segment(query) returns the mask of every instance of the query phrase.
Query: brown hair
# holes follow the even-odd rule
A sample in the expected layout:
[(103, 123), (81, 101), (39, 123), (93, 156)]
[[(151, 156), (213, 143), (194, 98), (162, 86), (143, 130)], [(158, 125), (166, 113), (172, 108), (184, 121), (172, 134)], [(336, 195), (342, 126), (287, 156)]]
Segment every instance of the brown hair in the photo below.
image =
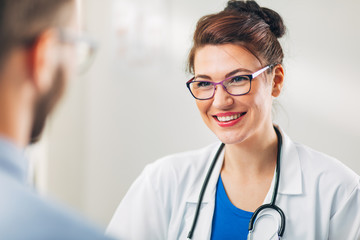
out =
[(6, 55), (10, 50), (16, 46), (30, 44), (37, 39), (37, 38), (45, 29), (56, 27), (62, 27), (69, 19), (71, 13), (68, 7), (76, 1), (73, 0), (0, 0), (0, 69), (1, 67)]
[(224, 10), (218, 13), (204, 16), (200, 18), (197, 24), (193, 39), (193, 45), (188, 58), (188, 71), (194, 74), (194, 62), (196, 50), (208, 44), (215, 45), (231, 43), (239, 45), (246, 48), (259, 59), (260, 62), (266, 65), (271, 64), (281, 64), (284, 56), (281, 45), (277, 39), (284, 35), (285, 31), (285, 27), (282, 19), (278, 13), (270, 9), (261, 7), (254, 1), (235, 0), (230, 0)]

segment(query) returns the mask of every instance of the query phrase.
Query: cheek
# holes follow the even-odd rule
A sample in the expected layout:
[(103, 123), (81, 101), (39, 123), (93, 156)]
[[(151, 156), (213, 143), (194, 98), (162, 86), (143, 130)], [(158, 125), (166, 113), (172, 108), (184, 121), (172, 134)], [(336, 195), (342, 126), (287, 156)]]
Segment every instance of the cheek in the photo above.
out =
[(271, 85), (267, 85), (262, 88), (260, 88), (258, 92), (253, 96), (253, 103), (252, 101), (253, 106), (258, 110), (256, 111), (266, 114), (270, 111), (271, 113), (272, 103)]
[(271, 109), (272, 104), (271, 85), (261, 79), (261, 80), (252, 85), (252, 88), (250, 92), (246, 95), (236, 98), (236, 104), (239, 106), (243, 106), (249, 110), (253, 116), (254, 117), (260, 113), (260, 114), (268, 112), (269, 105)]
[(207, 116), (209, 109), (211, 108), (212, 100), (196, 100), (196, 104), (201, 115), (204, 120)]
[(75, 75), (76, 77), (76, 72), (79, 70), (77, 66), (77, 58), (76, 53), (73, 46), (65, 46), (63, 49), (61, 59), (59, 64), (61, 65), (64, 73), (63, 75), (65, 80), (72, 79)]

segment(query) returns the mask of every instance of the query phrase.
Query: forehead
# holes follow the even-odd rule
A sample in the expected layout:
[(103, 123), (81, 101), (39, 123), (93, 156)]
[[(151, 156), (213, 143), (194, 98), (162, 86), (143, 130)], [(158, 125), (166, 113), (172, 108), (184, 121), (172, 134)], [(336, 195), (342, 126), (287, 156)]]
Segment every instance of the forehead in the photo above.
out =
[(80, 9), (81, 10), (78, 4), (74, 4), (70, 7), (69, 12), (69, 19), (68, 23), (70, 27), (80, 28), (82, 17), (81, 13)]
[(78, 29), (79, 27), (81, 17), (80, 13), (81, 14), (79, 6), (77, 3), (79, 1), (70, 1), (69, 3), (63, 4), (62, 8), (58, 10), (58, 23), (59, 27), (63, 28)]
[(222, 45), (207, 45), (197, 50), (195, 55), (194, 62), (194, 67), (195, 75), (204, 74), (216, 77), (225, 75), (235, 69), (240, 68), (248, 69), (250, 71), (255, 71), (261, 67), (261, 63), (250, 51), (243, 47), (238, 45), (232, 44), (224, 44)]

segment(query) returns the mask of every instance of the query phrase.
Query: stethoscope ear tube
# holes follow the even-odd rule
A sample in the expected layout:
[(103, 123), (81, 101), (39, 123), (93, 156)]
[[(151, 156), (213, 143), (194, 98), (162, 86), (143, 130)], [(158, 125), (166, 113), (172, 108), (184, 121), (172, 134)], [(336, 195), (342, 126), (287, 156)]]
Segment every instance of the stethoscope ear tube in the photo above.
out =
[(202, 187), (200, 192), (198, 201), (195, 213), (194, 218), (191, 229), (188, 234), (187, 239), (190, 240), (191, 240), (192, 237), (197, 223), (200, 211), (200, 209), (203, 197), (212, 172), (214, 168), (218, 158), (223, 149), (225, 145), (226, 144), (222, 143), (217, 151), (213, 160), (207, 173)]

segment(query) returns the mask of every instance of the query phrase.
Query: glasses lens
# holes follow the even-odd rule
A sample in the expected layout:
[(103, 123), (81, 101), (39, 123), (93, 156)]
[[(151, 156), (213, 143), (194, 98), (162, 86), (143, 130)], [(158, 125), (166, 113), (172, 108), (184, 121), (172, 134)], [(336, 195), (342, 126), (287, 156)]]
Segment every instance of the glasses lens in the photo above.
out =
[(77, 68), (79, 72), (80, 73), (84, 73), (88, 69), (91, 64), (92, 63), (95, 51), (95, 44), (94, 46), (91, 42), (79, 40), (76, 45), (77, 57)]
[(59, 32), (61, 41), (72, 44), (76, 46), (76, 64), (77, 70), (79, 73), (83, 73), (87, 70), (91, 63), (96, 49), (96, 43), (90, 38), (76, 31), (65, 29), (60, 29)]
[(199, 99), (206, 99), (211, 98), (214, 92), (214, 86), (211, 82), (203, 81), (194, 81), (189, 84), (189, 86), (190, 90), (195, 97)]
[(250, 90), (251, 85), (251, 81), (250, 76), (244, 75), (240, 75), (238, 76), (237, 76), (227, 79), (223, 84), (229, 93), (235, 95), (240, 95), (248, 93)]

